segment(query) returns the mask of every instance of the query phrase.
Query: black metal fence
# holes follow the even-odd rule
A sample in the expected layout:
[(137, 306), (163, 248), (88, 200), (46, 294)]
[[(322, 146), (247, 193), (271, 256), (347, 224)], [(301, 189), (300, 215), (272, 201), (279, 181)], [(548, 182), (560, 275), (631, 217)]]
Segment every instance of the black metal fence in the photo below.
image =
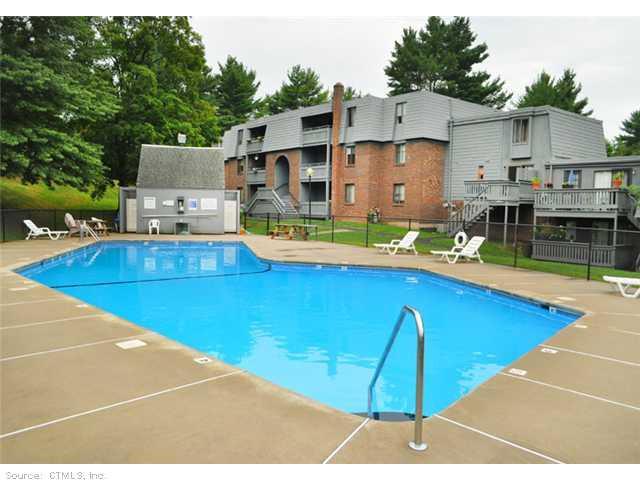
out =
[(487, 239), (481, 250), (482, 257), (487, 262), (587, 278), (616, 271), (640, 272), (640, 231), (629, 229), (614, 229), (546, 224), (512, 223), (479, 221), (467, 222), (463, 225), (442, 219), (394, 218), (344, 216), (325, 219), (310, 218), (306, 216), (243, 215), (241, 219), (245, 230), (254, 234), (273, 235), (276, 225), (294, 225), (298, 231), (306, 232), (308, 239), (370, 247), (377, 243), (386, 243), (402, 237), (408, 230), (417, 230), (422, 233), (415, 242), (419, 252), (427, 253), (431, 250), (450, 250), (453, 245), (453, 234), (462, 229), (469, 237), (477, 235)]
[(65, 210), (57, 209), (2, 209), (0, 212), (0, 241), (4, 242), (8, 241), (24, 239), (28, 232), (23, 220), (30, 219), (39, 227), (47, 227), (53, 230), (67, 230), (64, 219), (65, 214), (69, 213), (77, 220), (86, 220), (92, 217), (99, 218), (107, 222), (108, 226), (115, 229), (115, 223), (117, 219), (118, 212), (114, 210), (69, 209)]

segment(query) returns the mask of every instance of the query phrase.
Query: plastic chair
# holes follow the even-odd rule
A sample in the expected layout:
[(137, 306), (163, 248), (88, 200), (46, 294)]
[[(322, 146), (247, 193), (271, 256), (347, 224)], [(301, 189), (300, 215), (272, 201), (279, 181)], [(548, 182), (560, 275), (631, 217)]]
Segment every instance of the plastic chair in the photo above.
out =
[(149, 234), (150, 235), (152, 235), (154, 229), (156, 230), (156, 234), (160, 235), (160, 223), (159, 219), (151, 219), (148, 224)]

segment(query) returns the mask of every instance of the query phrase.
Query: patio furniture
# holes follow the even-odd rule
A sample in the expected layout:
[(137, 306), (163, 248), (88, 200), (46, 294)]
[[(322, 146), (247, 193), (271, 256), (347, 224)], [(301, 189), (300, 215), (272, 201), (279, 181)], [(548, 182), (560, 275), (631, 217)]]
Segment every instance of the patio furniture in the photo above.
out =
[(99, 238), (95, 231), (85, 221), (81, 220), (77, 220), (69, 213), (65, 213), (64, 219), (65, 223), (69, 230), (69, 236), (77, 234), (82, 238), (86, 235), (91, 236), (95, 240), (99, 240)]
[(46, 227), (37, 227), (31, 219), (22, 220), (29, 230), (28, 234), (25, 240), (28, 240), (32, 238), (37, 238), (41, 236), (48, 236), (52, 240), (57, 240), (61, 237), (63, 238), (67, 235), (68, 231), (53, 231)]
[[(631, 278), (611, 276), (603, 276), (603, 280), (612, 284), (616, 286), (619, 292), (623, 297), (628, 298), (640, 298), (640, 278)], [(633, 290), (635, 287), (635, 291)]]
[(432, 250), (430, 254), (440, 255), (442, 260), (446, 260), (449, 264), (457, 263), (458, 259), (472, 260), (477, 259), (479, 263), (483, 263), (479, 251), (479, 249), (485, 240), (485, 237), (475, 236), (461, 249), (454, 246), (450, 251), (436, 251)]
[(394, 239), (390, 243), (384, 244), (374, 244), (374, 247), (378, 248), (381, 253), (388, 253), (389, 255), (393, 255), (397, 254), (399, 250), (407, 252), (413, 252), (415, 256), (418, 254), (414, 243), (418, 236), (420, 232), (414, 231), (409, 231), (401, 240)]
[(106, 221), (96, 217), (91, 217), (91, 221), (87, 221), (98, 235), (102, 235), (109, 236), (109, 229)]
[(299, 237), (303, 240), (307, 240), (309, 236), (309, 229), (315, 229), (316, 235), (316, 239), (318, 234), (318, 226), (313, 224), (300, 224), (278, 223), (274, 227), (269, 233), (271, 239), (286, 237), (286, 239), (291, 240)]
[(148, 230), (150, 236), (151, 234), (152, 236), (154, 228), (156, 230), (156, 234), (160, 235), (160, 220), (158, 219), (150, 219), (148, 223)]

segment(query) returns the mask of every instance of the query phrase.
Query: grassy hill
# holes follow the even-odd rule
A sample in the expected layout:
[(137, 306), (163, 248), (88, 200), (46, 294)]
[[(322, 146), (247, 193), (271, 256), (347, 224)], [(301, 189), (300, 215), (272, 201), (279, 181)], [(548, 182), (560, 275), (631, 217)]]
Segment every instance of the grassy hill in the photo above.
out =
[(115, 210), (118, 205), (118, 187), (110, 187), (103, 197), (97, 200), (92, 199), (89, 193), (80, 191), (71, 187), (59, 187), (52, 189), (43, 184), (27, 185), (22, 184), (19, 180), (2, 177), (0, 181), (0, 203), (3, 209), (60, 209)]

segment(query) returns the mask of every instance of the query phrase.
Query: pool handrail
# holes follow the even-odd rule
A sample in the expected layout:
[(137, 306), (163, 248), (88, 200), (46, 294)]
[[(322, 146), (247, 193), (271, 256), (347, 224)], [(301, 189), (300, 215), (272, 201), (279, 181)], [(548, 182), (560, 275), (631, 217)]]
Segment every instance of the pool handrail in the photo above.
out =
[(384, 350), (368, 388), (368, 417), (373, 418), (372, 406), (373, 390), (393, 344), (407, 314), (411, 314), (415, 321), (417, 337), (416, 368), (416, 400), (414, 430), (414, 440), (409, 442), (409, 447), (417, 451), (422, 451), (427, 449), (427, 444), (422, 441), (423, 405), (424, 373), (424, 325), (421, 315), (418, 310), (406, 304), (402, 308), (389, 339)]

